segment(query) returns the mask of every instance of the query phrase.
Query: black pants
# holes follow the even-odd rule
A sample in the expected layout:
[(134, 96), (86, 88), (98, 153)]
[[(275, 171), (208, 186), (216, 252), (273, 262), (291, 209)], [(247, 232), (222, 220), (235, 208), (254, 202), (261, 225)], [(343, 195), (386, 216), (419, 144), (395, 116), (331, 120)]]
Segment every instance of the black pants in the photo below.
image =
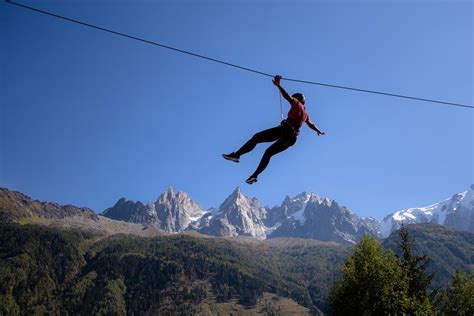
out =
[(280, 126), (261, 131), (253, 135), (253, 137), (242, 146), (236, 153), (238, 157), (249, 152), (255, 148), (258, 143), (269, 142), (275, 141), (271, 146), (267, 148), (257, 168), (251, 176), (257, 177), (267, 166), (272, 156), (277, 154), (287, 149), (291, 146), (296, 142), (296, 134), (290, 127), (282, 125)]

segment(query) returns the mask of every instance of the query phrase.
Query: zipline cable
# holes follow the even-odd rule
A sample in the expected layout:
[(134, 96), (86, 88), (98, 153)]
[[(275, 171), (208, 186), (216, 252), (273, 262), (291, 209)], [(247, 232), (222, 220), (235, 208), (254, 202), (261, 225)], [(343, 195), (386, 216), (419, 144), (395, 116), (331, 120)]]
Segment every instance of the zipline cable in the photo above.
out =
[[(273, 75), (254, 69), (242, 66), (202, 55), (163, 44), (123, 33), (88, 23), (77, 20), (53, 13), (15, 2), (8, 0), (6, 0), (7, 3), (28, 9), (40, 13), (88, 27), (113, 34), (160, 47), (174, 51), (207, 60), (254, 73), (269, 77), (274, 77)], [(382, 95), (387, 96), (401, 98), (427, 102), (474, 109), (474, 106), (457, 103), (448, 102), (432, 99), (421, 98), (405, 95), (390, 93), (344, 86), (311, 81), (296, 79), (282, 77), (281, 79), (283, 80), (320, 86), (354, 91), (359, 92)]]

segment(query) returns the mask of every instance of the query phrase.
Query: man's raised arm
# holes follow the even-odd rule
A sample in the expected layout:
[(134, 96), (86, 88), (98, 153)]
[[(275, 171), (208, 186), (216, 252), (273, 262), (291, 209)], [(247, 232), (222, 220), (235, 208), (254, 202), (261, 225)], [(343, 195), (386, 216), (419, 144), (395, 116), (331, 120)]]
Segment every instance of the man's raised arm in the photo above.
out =
[(272, 80), (274, 84), (279, 90), (282, 96), (291, 104), (293, 104), (293, 100), (291, 96), (283, 89), (280, 84), (281, 76), (277, 75), (276, 75), (273, 80)]

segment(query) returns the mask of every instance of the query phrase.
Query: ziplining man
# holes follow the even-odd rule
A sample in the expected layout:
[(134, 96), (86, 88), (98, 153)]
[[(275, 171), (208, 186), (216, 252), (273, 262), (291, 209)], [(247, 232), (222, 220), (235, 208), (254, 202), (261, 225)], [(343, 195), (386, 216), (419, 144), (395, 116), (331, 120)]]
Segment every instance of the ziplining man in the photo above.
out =
[(305, 107), (305, 99), (304, 95), (300, 93), (296, 93), (291, 96), (284, 90), (280, 84), (281, 76), (277, 75), (272, 80), (274, 84), (279, 90), (282, 96), (290, 103), (291, 107), (288, 113), (287, 119), (283, 120), (279, 126), (258, 132), (237, 151), (229, 154), (222, 154), (223, 158), (238, 163), (241, 156), (249, 152), (255, 148), (258, 143), (269, 142), (275, 142), (267, 148), (256, 170), (245, 182), (251, 184), (257, 182), (257, 177), (267, 166), (271, 157), (287, 149), (295, 144), (301, 126), (305, 123), (320, 136), (325, 134), (310, 119)]

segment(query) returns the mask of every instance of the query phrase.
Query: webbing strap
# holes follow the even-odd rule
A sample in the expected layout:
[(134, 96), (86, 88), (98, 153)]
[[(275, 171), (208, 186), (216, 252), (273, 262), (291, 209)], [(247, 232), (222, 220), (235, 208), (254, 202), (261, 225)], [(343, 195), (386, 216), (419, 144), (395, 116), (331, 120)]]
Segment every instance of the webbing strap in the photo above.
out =
[(280, 91), (279, 91), (280, 107), (281, 120), (285, 119), (284, 118), (282, 106), (282, 96)]

